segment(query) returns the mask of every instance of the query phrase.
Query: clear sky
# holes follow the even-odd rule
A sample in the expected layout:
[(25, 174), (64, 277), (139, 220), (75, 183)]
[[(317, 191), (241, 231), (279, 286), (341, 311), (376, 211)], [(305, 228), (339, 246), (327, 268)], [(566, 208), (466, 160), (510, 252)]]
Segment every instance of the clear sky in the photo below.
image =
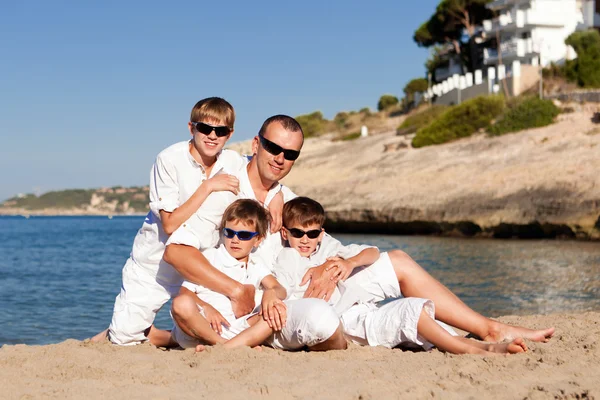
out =
[(186, 126), (192, 106), (202, 97), (222, 96), (234, 105), (237, 115), (233, 142), (252, 138), (267, 116), (282, 113), (294, 116), (319, 110), (329, 119), (342, 110), (356, 110), (368, 106), (374, 109), (381, 94), (391, 93), (400, 97), (407, 80), (423, 76), (428, 51), (417, 47), (412, 40), (413, 31), (433, 13), (437, 0), (338, 1), (332, 0), (291, 2), (283, 1), (101, 1), (24, 0), (0, 1), (0, 201), (17, 194), (76, 188), (143, 185), (148, 184), (150, 168), (157, 153), (166, 146), (189, 137)]

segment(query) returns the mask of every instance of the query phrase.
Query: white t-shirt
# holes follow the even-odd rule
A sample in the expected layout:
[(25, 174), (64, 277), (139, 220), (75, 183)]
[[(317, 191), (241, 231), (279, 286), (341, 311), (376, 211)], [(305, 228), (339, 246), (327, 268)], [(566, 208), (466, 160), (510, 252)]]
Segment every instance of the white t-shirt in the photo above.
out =
[[(224, 245), (221, 245), (217, 248), (213, 248), (203, 251), (203, 254), (214, 267), (234, 280), (244, 284), (252, 285), (259, 290), (262, 281), (265, 277), (271, 275), (270, 270), (260, 264), (260, 260), (256, 260), (251, 252), (247, 265), (231, 256), (227, 251)], [(208, 303), (220, 312), (227, 321), (231, 323), (236, 320), (232, 307), (230, 299), (222, 294), (213, 291), (205, 287), (188, 281), (184, 281), (182, 286), (197, 294), (200, 299)], [(256, 296), (256, 304), (260, 304), (262, 294), (257, 289)]]
[[(233, 173), (239, 180), (240, 189), (237, 196), (231, 192), (225, 191), (211, 193), (196, 213), (177, 229), (168, 239), (167, 244), (183, 244), (203, 250), (214, 247), (220, 242), (220, 233), (219, 229), (224, 212), (229, 205), (238, 199), (250, 199), (257, 200), (249, 180), (246, 163)], [(259, 246), (258, 250), (254, 253), (254, 257), (262, 259), (261, 263), (268, 268), (272, 268), (278, 254), (283, 247), (279, 232), (271, 235), (270, 231)], [(277, 184), (270, 189), (263, 205), (267, 207), (274, 197), (281, 191), (285, 202), (297, 197), (290, 189), (283, 185)]]
[[(286, 288), (288, 295), (288, 299), (299, 299), (303, 297), (309, 283), (301, 286), (300, 283), (305, 274), (310, 268), (324, 264), (327, 260), (327, 258), (336, 256), (345, 259), (347, 259), (355, 256), (365, 249), (377, 247), (372, 246), (352, 244), (345, 246), (338, 240), (325, 233), (320, 244), (313, 254), (309, 257), (304, 257), (296, 250), (292, 248), (285, 248), (281, 250), (278, 256), (273, 269), (275, 275), (278, 281)], [(337, 304), (341, 298), (341, 294), (345, 291), (344, 282), (340, 281), (333, 294), (329, 302), (333, 305)]]
[[(131, 258), (152, 276), (156, 276), (165, 250), (165, 244), (168, 238), (163, 229), (159, 213), (161, 209), (170, 213), (190, 198), (207, 177), (204, 169), (191, 155), (189, 149), (190, 141), (184, 141), (172, 145), (159, 153), (151, 170), (149, 191), (150, 197), (150, 211), (147, 215), (141, 228), (135, 237), (131, 253)], [(231, 150), (223, 150), (218, 156), (209, 177), (222, 173), (232, 174), (246, 163), (245, 158)], [(173, 275), (173, 276), (161, 276), (163, 280), (176, 279), (178, 275), (173, 268), (160, 268), (162, 275)]]

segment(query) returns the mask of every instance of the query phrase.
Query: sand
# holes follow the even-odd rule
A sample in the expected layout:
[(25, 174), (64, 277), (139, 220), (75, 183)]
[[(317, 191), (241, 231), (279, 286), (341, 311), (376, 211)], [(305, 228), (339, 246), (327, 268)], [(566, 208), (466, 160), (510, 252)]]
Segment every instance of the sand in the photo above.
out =
[(558, 331), (549, 343), (528, 343), (529, 352), (517, 355), (489, 357), (448, 355), (435, 350), (428, 352), (416, 352), (352, 346), (348, 350), (324, 353), (286, 352), (265, 348), (261, 351), (249, 349), (226, 350), (221, 347), (214, 347), (197, 354), (190, 350), (163, 350), (148, 344), (132, 347), (118, 347), (111, 344), (72, 340), (47, 346), (5, 345), (0, 350), (0, 398), (15, 399), (46, 398), (91, 398), (165, 399), (169, 398), (280, 399), (315, 398), (322, 399), (437, 398), (544, 399), (600, 398), (600, 312), (542, 316), (501, 316), (500, 321), (536, 328), (555, 326)]

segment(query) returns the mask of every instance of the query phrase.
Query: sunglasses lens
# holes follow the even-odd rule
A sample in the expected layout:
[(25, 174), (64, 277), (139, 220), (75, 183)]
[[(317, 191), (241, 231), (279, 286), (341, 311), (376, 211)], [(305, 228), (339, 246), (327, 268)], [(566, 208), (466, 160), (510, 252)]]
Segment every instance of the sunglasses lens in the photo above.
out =
[(237, 235), (240, 240), (245, 241), (249, 240), (253, 237), (253, 233), (248, 231), (240, 231), (236, 233), (238, 234)]
[(312, 230), (307, 232), (306, 233), (308, 237), (308, 238), (313, 239), (317, 238), (319, 235), (321, 231), (319, 230)]
[(300, 151), (294, 150), (284, 149), (280, 146), (270, 141), (262, 136), (259, 136), (262, 145), (264, 149), (268, 152), (273, 155), (278, 155), (283, 152), (284, 154), (284, 159), (291, 161), (295, 160), (299, 157)]
[(304, 235), (304, 231), (301, 230), (296, 228), (290, 228), (289, 231), (292, 237), (297, 238), (302, 238)]
[(299, 151), (291, 150), (284, 150), (284, 157), (286, 160), (293, 161), (297, 159), (299, 157), (300, 153)]
[(230, 129), (228, 127), (224, 126), (220, 126), (214, 128), (216, 136), (218, 137), (222, 137), (226, 136), (230, 133)]
[(231, 239), (232, 238), (234, 237), (235, 233), (236, 232), (228, 228), (224, 228), (223, 231), (224, 236)]

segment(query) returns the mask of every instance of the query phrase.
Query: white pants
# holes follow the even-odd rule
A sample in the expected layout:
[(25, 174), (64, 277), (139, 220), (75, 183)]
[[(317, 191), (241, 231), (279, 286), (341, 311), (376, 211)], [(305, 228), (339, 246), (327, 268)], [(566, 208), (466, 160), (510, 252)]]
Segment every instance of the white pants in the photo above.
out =
[[(164, 274), (152, 275), (129, 258), (124, 266), (122, 274), (122, 288), (115, 301), (112, 319), (109, 329), (109, 338), (112, 343), (120, 345), (133, 345), (148, 340), (144, 333), (153, 323), (158, 312), (166, 302), (178, 294), (183, 280), (178, 274), (173, 274), (171, 270)], [(168, 264), (164, 267), (165, 271), (172, 268)]]
[[(287, 319), (286, 324), (281, 331), (273, 333), (264, 343), (276, 349), (289, 350), (297, 350), (324, 342), (334, 334), (340, 323), (338, 316), (330, 305), (323, 300), (317, 299), (298, 299), (285, 301), (287, 309)], [(247, 320), (255, 313), (240, 318), (232, 322), (229, 327), (223, 327), (222, 337), (229, 340), (249, 327)], [(201, 343), (195, 338), (187, 335), (176, 323), (172, 331), (172, 336), (182, 348), (192, 348)]]
[[(419, 346), (426, 350), (432, 349), (433, 345), (420, 336), (417, 331), (418, 320), (423, 310), (433, 319), (435, 314), (434, 305), (431, 300), (416, 298), (401, 298), (389, 302), (376, 304), (372, 303), (355, 305), (342, 314), (341, 319), (345, 333), (350, 340), (358, 345), (380, 346), (391, 348), (401, 345), (406, 346)], [(452, 335), (457, 336), (456, 332), (450, 327), (442, 322), (436, 321), (439, 325)]]
[(352, 275), (345, 281), (348, 286), (357, 285), (370, 294), (370, 301), (377, 302), (391, 298), (397, 298), (402, 295), (397, 277), (390, 259), (387, 252), (383, 252), (376, 262), (367, 267), (364, 267)]

